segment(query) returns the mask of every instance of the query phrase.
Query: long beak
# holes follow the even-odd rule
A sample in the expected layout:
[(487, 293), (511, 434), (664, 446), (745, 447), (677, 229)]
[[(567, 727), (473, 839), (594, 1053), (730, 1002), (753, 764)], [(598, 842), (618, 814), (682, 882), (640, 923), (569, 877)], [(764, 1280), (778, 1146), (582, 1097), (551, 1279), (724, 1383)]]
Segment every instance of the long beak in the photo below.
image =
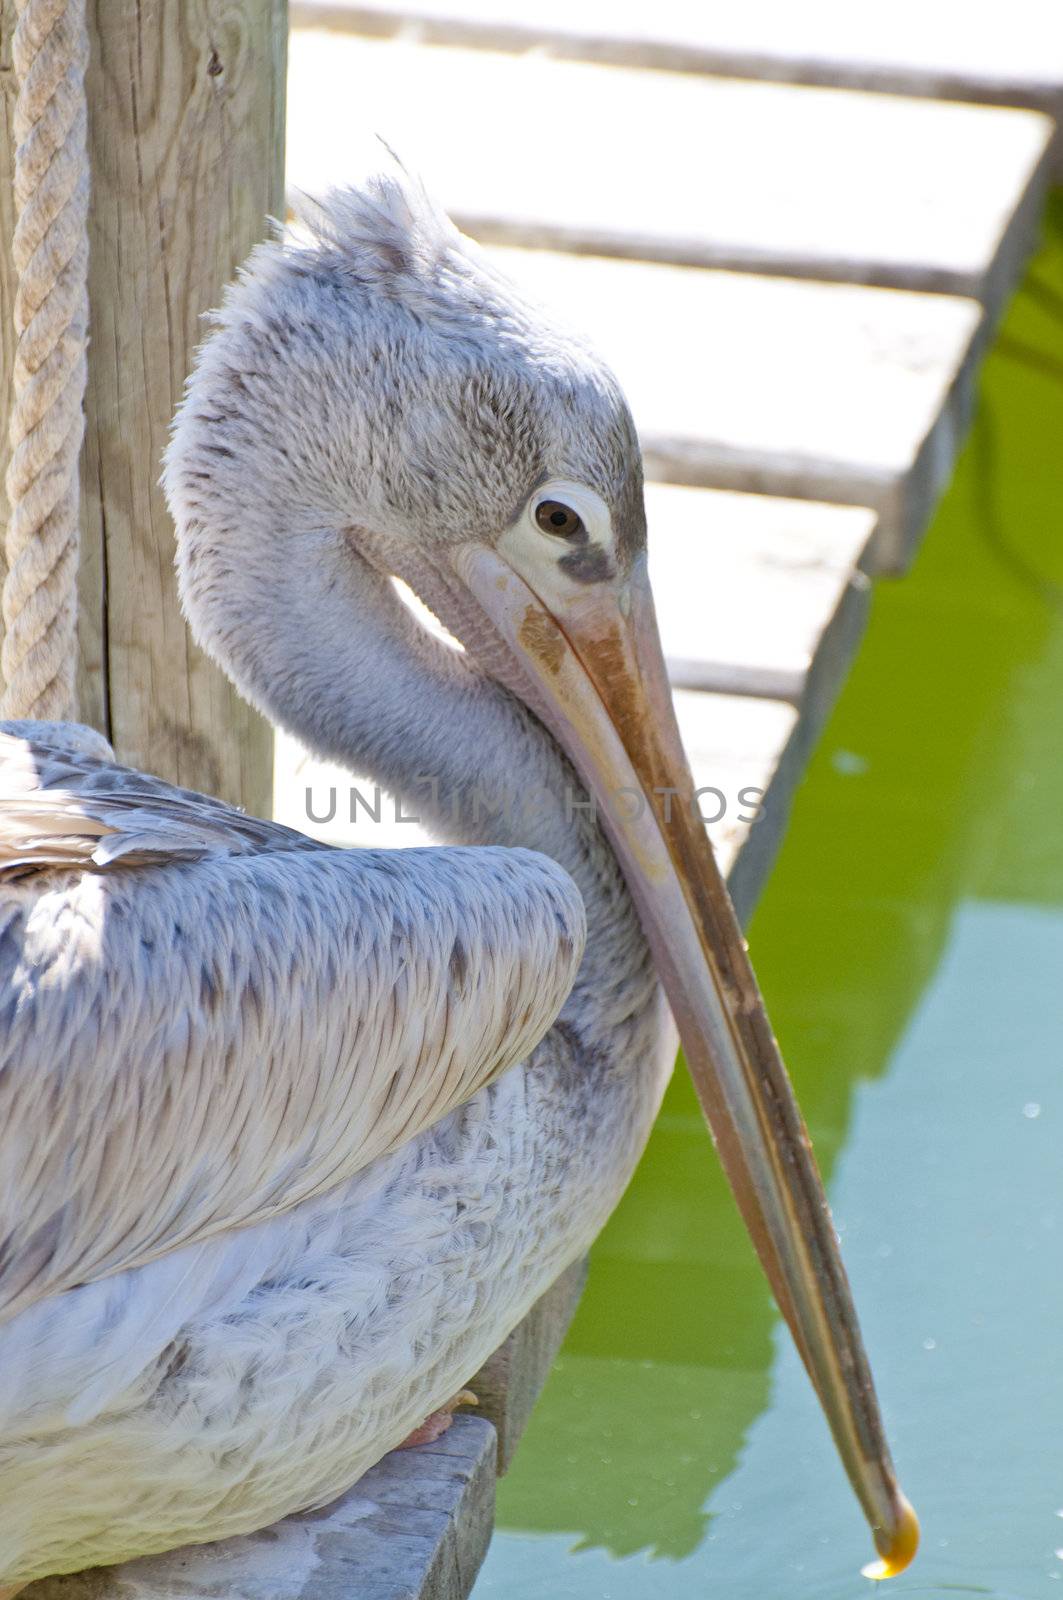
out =
[(598, 582), (552, 611), (496, 550), (467, 543), (452, 557), (465, 589), (509, 648), (524, 697), (561, 743), (595, 799), (634, 896), (682, 1039), (686, 1060), (741, 1214), (822, 1404), (853, 1488), (869, 1522), (880, 1560), (863, 1569), (868, 1577), (890, 1577), (908, 1566), (918, 1545), (918, 1521), (896, 1481), (844, 1266), (808, 1136), (768, 1021), (742, 936), (696, 805), (695, 788), (678, 731), (644, 561), (622, 586)]

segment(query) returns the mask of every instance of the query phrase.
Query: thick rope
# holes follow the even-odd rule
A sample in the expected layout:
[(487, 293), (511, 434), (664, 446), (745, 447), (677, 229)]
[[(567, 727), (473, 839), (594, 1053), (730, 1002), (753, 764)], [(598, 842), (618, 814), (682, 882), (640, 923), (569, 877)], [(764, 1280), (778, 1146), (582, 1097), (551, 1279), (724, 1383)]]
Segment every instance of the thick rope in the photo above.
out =
[(4, 636), (0, 664), (5, 684), (0, 717), (57, 720), (73, 716), (75, 708), (76, 592), (78, 545), (78, 461), (84, 426), (83, 409), (86, 375), (89, 168), (86, 147), (85, 72), (88, 54), (83, 0), (14, 0), (18, 21), (12, 45), (18, 93), (14, 111), (16, 220), (12, 251), (18, 281), (13, 312), (17, 337), (10, 431), (12, 454), (5, 481), (10, 512), (6, 541), (7, 572), (2, 601)]

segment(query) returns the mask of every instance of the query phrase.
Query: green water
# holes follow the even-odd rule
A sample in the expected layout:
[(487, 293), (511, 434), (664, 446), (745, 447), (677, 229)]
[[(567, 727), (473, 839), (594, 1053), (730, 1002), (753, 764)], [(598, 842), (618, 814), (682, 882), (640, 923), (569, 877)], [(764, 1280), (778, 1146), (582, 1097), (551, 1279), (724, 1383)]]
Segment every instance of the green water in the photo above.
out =
[[(878, 584), (866, 643), (801, 790), (781, 857), (751, 928), (751, 950), (825, 1172), (902, 1481), (921, 1513), (925, 1543), (917, 1564), (882, 1593), (1063, 1598), (1063, 539), (1063, 202), (1050, 211), (1044, 245), (985, 366), (976, 425), (912, 574)], [(843, 1600), (869, 1591), (858, 1570), (871, 1548), (806, 1380), (773, 1308), (718, 1171), (685, 1075), (677, 1076), (635, 1182), (595, 1250), (588, 1293), (508, 1479), (500, 1486), (499, 1527), (475, 1600), (649, 1600), (711, 1594), (730, 1600)]]

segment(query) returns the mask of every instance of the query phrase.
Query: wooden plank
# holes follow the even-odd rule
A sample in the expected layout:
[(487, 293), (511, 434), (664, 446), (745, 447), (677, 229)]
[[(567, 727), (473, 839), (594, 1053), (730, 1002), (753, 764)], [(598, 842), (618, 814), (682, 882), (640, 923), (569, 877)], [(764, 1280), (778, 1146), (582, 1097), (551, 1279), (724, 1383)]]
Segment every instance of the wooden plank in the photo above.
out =
[(949, 475), (973, 404), (981, 315), (975, 301), (848, 285), (832, 285), (499, 247), (488, 252), (497, 265), (593, 339), (625, 388), (640, 430), (648, 475), (661, 480), (874, 507), (880, 517), (873, 558), (878, 570), (902, 570), (909, 561)]
[(231, 0), (221, 9), (204, 0), (161, 0), (147, 9), (138, 0), (97, 0), (88, 6), (92, 53), (88, 82), (92, 200), (90, 216), (90, 342), (86, 440), (83, 455), (80, 686), (82, 716), (106, 733), (123, 761), (260, 811), (269, 804), (271, 733), (191, 640), (176, 600), (173, 531), (158, 483), (161, 457), (206, 310), (219, 303), (221, 291), (281, 203), (286, 31), (285, 0)]
[[(1011, 6), (928, 4), (923, 0), (892, 0), (891, 5), (857, 5), (844, 0), (746, 0), (740, 5), (696, 5), (687, 0), (660, 0), (650, 8), (636, 0), (617, 0), (605, 7), (597, 0), (543, 0), (531, 9), (515, 0), (292, 0), (292, 23), (504, 50), (538, 49), (559, 57), (799, 83), (836, 85), (962, 101), (1033, 107), (1063, 120), (1063, 11), (1056, 0), (1016, 0)], [(1058, 160), (1063, 168), (1063, 141), (1058, 141)]]
[(858, 645), (868, 613), (870, 585), (864, 570), (875, 525), (874, 513), (865, 509), (650, 483), (646, 490), (650, 573), (671, 681), (677, 686), (790, 701), (821, 720), (834, 699)]
[(388, 1455), (341, 1498), (321, 1510), (292, 1516), (254, 1534), (36, 1583), (25, 1591), (28, 1600), (234, 1600), (455, 1600), (467, 1600), (494, 1528), (495, 1436), (491, 1424), (476, 1416), (460, 1415), (437, 1443)]
[[(288, 175), (293, 186), (312, 192), (349, 179), (352, 148), (367, 127), (379, 129), (426, 177), (461, 227), (481, 240), (781, 274), (974, 295), (994, 313), (1011, 292), (1033, 243), (1045, 188), (1052, 123), (1037, 113), (616, 68), (470, 50), (425, 47), (317, 31), (293, 33), (290, 49)], [(579, 115), (512, 115), (514, 107), (579, 107)], [(455, 115), (455, 106), (476, 108), (473, 115)]]

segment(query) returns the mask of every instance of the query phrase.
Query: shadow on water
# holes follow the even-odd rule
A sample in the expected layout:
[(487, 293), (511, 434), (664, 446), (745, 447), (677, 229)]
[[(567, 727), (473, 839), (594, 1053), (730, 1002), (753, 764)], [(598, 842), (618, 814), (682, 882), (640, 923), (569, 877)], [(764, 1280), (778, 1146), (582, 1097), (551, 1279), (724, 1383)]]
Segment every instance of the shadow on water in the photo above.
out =
[[(830, 1188), (900, 1464), (925, 1520), (924, 1554), (897, 1592), (1035, 1597), (1063, 1589), (1062, 1466), (1051, 1476), (1063, 1427), (1063, 1398), (1049, 1394), (1063, 1315), (1057, 1256), (1063, 1233), (1063, 1160), (1052, 1157), (1063, 1101), (1055, 1088), (1063, 1029), (1063, 762), (1059, 734), (1063, 671), (1063, 198), (1055, 198), (1043, 247), (985, 365), (976, 424), (915, 569), (903, 582), (878, 584), (868, 638), (804, 783), (783, 853), (750, 932), (754, 959)], [(676, 1076), (635, 1183), (595, 1249), (588, 1292), (499, 1501), (499, 1529), (476, 1595), (655, 1599), (713, 1589), (732, 1600), (857, 1595), (867, 1541), (803, 1375), (772, 1306), (714, 1160), (685, 1073)]]

